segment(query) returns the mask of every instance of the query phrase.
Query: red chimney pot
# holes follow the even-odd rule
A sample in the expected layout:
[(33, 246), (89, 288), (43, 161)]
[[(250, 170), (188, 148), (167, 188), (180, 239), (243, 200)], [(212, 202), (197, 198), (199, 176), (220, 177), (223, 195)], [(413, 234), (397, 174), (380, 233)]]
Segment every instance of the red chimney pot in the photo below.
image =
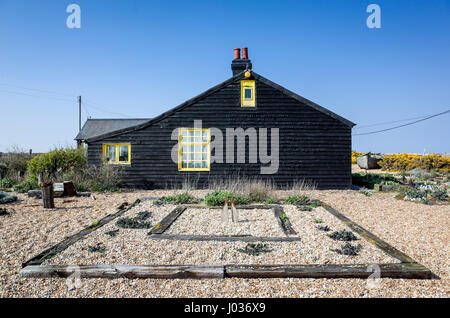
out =
[(240, 48), (235, 48), (234, 51), (234, 59), (240, 59)]
[(245, 47), (243, 48), (242, 49), (242, 58), (244, 59), (248, 59), (248, 49), (249, 48)]

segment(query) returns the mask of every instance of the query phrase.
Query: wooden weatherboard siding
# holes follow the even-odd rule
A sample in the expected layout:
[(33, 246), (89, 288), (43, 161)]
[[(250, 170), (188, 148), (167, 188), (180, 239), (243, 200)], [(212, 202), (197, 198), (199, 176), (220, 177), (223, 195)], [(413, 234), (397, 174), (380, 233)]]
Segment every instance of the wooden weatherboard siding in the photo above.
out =
[[(119, 168), (123, 170), (126, 176), (124, 180), (126, 186), (147, 189), (169, 187), (180, 184), (187, 178), (201, 186), (211, 179), (227, 178), (234, 175), (272, 179), (277, 185), (285, 185), (304, 179), (314, 181), (320, 189), (339, 189), (348, 188), (351, 183), (351, 123), (330, 112), (332, 115), (310, 106), (309, 101), (293, 97), (282, 88), (256, 74), (254, 78), (256, 82), (257, 107), (240, 107), (240, 82), (244, 75), (238, 75), (223, 83), (221, 87), (192, 100), (186, 106), (156, 118), (147, 125), (143, 124), (133, 129), (129, 129), (88, 140), (88, 163), (97, 165), (101, 165), (102, 147), (103, 143), (131, 143), (131, 164)], [(224, 142), (224, 162), (225, 160), (226, 128), (264, 128), (268, 128), (268, 143), (270, 143), (270, 128), (279, 128), (279, 168), (277, 173), (264, 175), (260, 174), (261, 163), (251, 164), (248, 159), (248, 143), (246, 147), (246, 164), (236, 163), (237, 156), (235, 152), (235, 163), (211, 163), (210, 171), (178, 171), (178, 165), (171, 160), (171, 151), (177, 141), (171, 139), (172, 131), (177, 128), (194, 127), (194, 120), (202, 120), (202, 128), (216, 127), (222, 130)]]

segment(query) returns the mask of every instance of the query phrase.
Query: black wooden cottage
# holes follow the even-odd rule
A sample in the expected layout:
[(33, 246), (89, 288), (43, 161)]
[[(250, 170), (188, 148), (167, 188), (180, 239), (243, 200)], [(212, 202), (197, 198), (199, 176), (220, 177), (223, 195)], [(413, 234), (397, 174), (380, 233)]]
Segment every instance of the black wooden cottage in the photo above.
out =
[(94, 165), (111, 164), (123, 170), (125, 186), (148, 189), (172, 187), (189, 179), (200, 187), (215, 179), (226, 179), (232, 176), (269, 179), (281, 187), (303, 180), (312, 181), (321, 189), (343, 189), (351, 186), (351, 129), (356, 124), (290, 91), (254, 72), (245, 47), (241, 58), (239, 49), (235, 49), (235, 58), (232, 62), (232, 77), (174, 108), (152, 119), (135, 119), (139, 122), (113, 120), (105, 121), (103, 127), (101, 121), (86, 123), (87, 127), (95, 123), (97, 128), (80, 132), (78, 139), (87, 145), (88, 163)]

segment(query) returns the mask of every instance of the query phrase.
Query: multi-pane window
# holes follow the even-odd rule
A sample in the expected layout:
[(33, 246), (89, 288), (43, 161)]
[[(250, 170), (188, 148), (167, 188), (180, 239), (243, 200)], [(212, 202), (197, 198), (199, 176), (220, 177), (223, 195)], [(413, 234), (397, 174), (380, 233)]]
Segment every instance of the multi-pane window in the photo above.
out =
[(104, 144), (103, 147), (103, 154), (105, 159), (108, 164), (130, 164), (131, 162), (131, 145), (129, 144)]
[(196, 171), (210, 171), (210, 133), (209, 129), (195, 129), (181, 128), (179, 134), (179, 162), (178, 160), (179, 170)]
[(255, 95), (255, 81), (253, 80), (242, 80), (241, 83), (241, 106), (244, 107), (253, 107), (256, 105), (255, 100), (256, 102)]

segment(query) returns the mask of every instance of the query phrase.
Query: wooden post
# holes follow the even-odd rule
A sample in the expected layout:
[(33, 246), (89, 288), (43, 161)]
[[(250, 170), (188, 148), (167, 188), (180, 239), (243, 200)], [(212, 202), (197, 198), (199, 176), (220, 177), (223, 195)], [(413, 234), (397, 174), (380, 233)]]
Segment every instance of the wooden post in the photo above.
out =
[(221, 215), (222, 221), (223, 222), (228, 222), (228, 206), (227, 199), (225, 199), (224, 207), (223, 207)]
[(55, 208), (54, 202), (53, 183), (51, 182), (47, 183), (41, 183), (40, 186), (42, 187), (42, 191), (43, 205), (45, 209), (51, 209)]
[(232, 205), (232, 220), (233, 222), (237, 222), (239, 221), (239, 217), (238, 213), (234, 200), (234, 198), (233, 198), (231, 203)]

